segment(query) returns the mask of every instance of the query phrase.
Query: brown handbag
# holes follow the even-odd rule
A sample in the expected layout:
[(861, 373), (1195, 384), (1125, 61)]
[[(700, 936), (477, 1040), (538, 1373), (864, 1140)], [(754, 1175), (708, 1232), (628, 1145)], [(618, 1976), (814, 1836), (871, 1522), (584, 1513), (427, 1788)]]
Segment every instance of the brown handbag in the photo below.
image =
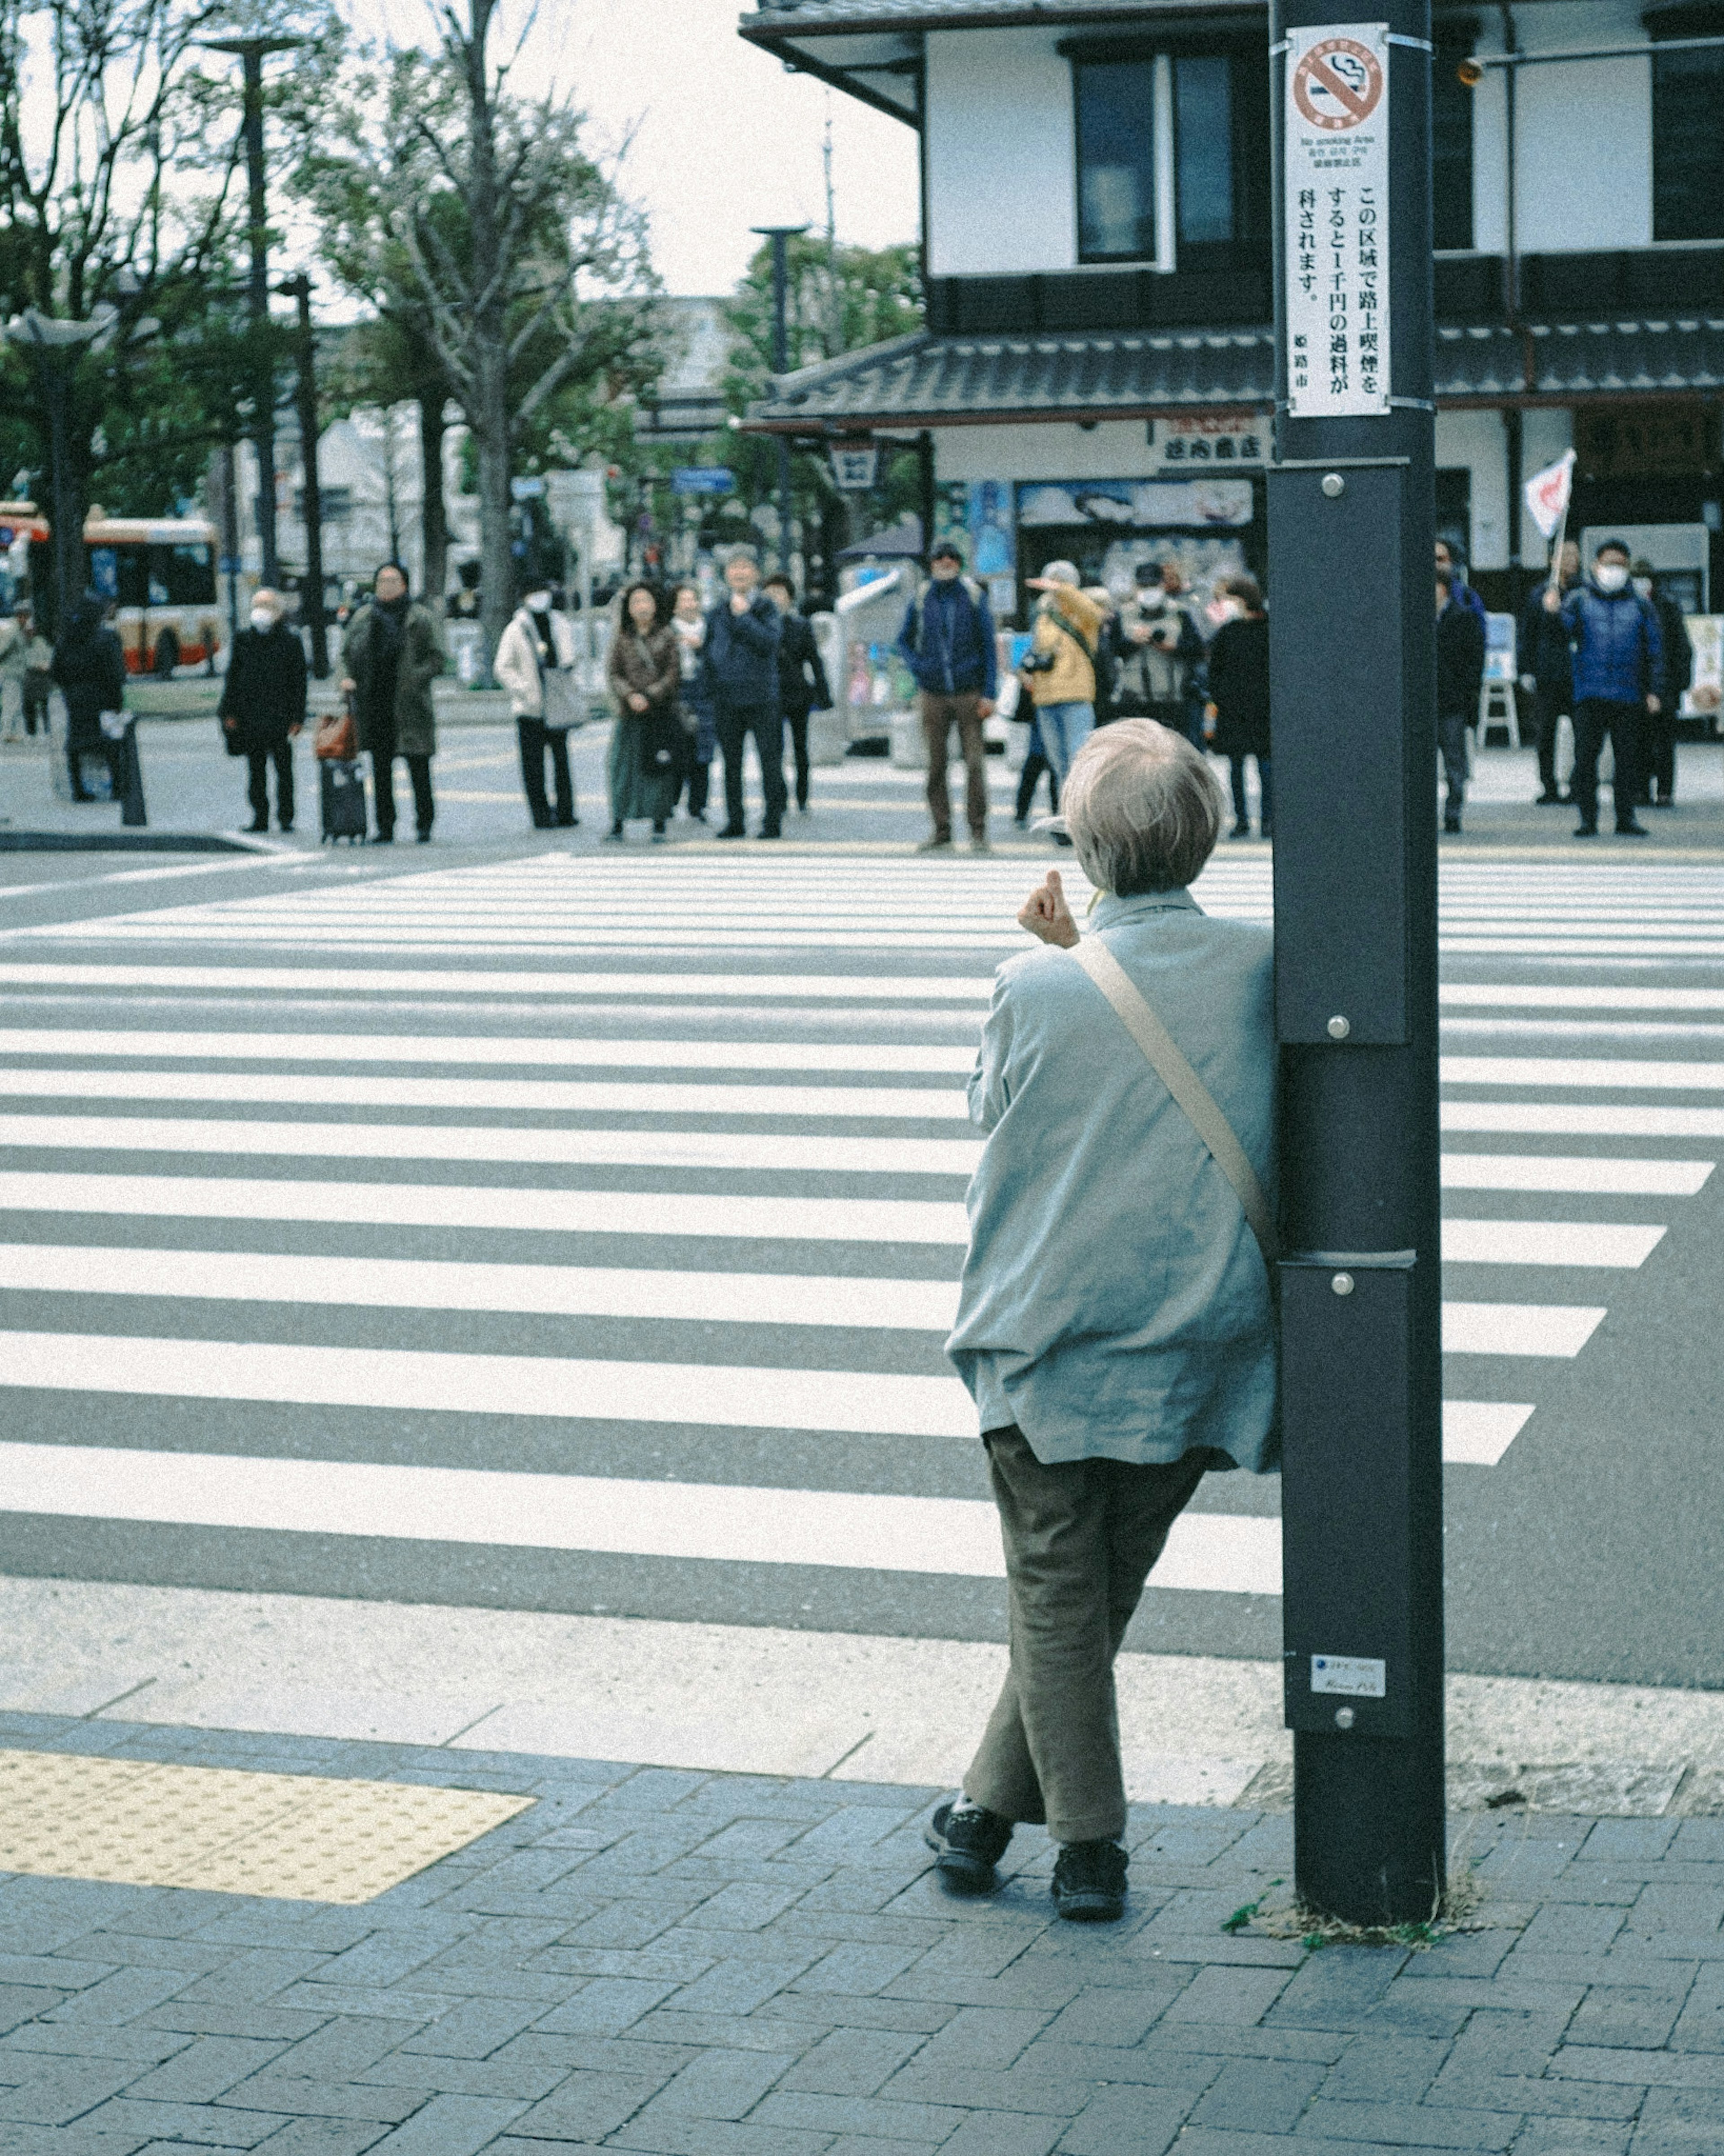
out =
[(351, 762), (357, 754), (357, 727), (350, 699), (339, 713), (326, 713), (319, 719), (314, 737), (313, 752), (316, 760)]

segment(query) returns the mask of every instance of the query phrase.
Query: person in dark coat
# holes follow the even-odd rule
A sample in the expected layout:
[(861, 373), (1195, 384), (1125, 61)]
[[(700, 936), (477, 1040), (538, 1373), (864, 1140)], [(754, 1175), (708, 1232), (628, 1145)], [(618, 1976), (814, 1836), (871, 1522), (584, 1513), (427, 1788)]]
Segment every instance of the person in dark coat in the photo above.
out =
[(1650, 563), (1640, 559), (1631, 566), (1631, 584), (1634, 591), (1652, 606), (1660, 628), (1663, 672), (1657, 711), (1649, 711), (1642, 723), (1643, 753), (1639, 805), (1668, 809), (1675, 804), (1675, 724), (1683, 696), (1692, 683), (1694, 655), (1681, 606), (1666, 588), (1660, 587)]
[(1481, 617), (1465, 603), (1453, 571), (1439, 566), (1435, 572), (1437, 701), (1438, 736), (1445, 771), (1447, 788), (1443, 829), (1448, 833), (1460, 833), (1468, 770), (1468, 727), (1477, 711), (1485, 660), (1485, 634)]
[(746, 739), (752, 733), (762, 775), (765, 810), (759, 838), (779, 838), (788, 796), (782, 767), (782, 721), (779, 707), (778, 651), (782, 628), (777, 609), (759, 588), (759, 567), (752, 550), (744, 547), (733, 553), (724, 568), (727, 594), (707, 615), (705, 655), (717, 740), (724, 758), (726, 822), (719, 836), (735, 839), (745, 837), (743, 768)]
[(360, 606), (343, 632), (342, 693), (354, 695), (359, 747), (372, 757), (377, 842), (393, 843), (396, 817), (393, 788), (393, 760), (400, 755), (408, 764), (413, 794), (418, 842), (429, 842), (435, 814), (430, 765), (436, 747), (432, 683), (446, 670), (447, 656), (440, 625), (428, 606), (410, 602), (407, 576), (398, 563), (382, 564), (375, 577), (372, 597)]
[(124, 709), (126, 670), (121, 639), (108, 622), (109, 602), (90, 592), (73, 609), (55, 645), (52, 676), (64, 695), (68, 713), (67, 754), (72, 799), (83, 803), (96, 798), (83, 784), (82, 757), (100, 754), (108, 763), (115, 798), (124, 791), (126, 770), (123, 740), (110, 737), (101, 726), (102, 715), (119, 713)]
[(249, 771), (249, 798), (254, 819), (249, 829), (255, 834), (267, 830), (269, 817), (267, 773), (272, 762), (275, 771), (277, 819), (281, 832), (292, 831), (295, 813), (292, 742), (303, 730), (307, 706), (306, 665), (299, 635), (285, 624), (284, 603), (279, 593), (264, 587), (253, 594), (249, 627), (235, 635), (218, 711), (231, 754), (246, 756)]
[(706, 620), (696, 586), (685, 583), (675, 589), (670, 625), (677, 639), (681, 679), (681, 712), (685, 738), (679, 792), (685, 783), (687, 789), (687, 813), (690, 819), (705, 824), (711, 767), (716, 741), (711, 684), (705, 662)]
[[(1559, 722), (1565, 714), (1573, 721), (1573, 692), (1572, 658), (1568, 634), (1559, 617), (1552, 615), (1543, 605), (1544, 584), (1538, 586), (1529, 598), (1520, 628), (1521, 689), (1532, 691), (1541, 790), (1534, 805), (1560, 805), (1568, 799), (1557, 783), (1555, 761)], [(1558, 591), (1564, 598), (1579, 580), (1580, 555), (1578, 546), (1569, 541), (1562, 547), (1556, 570)]]
[(1561, 621), (1573, 654), (1575, 760), (1570, 792), (1579, 818), (1575, 837), (1597, 836), (1598, 766), (1603, 742), (1609, 738), (1613, 747), (1615, 829), (1619, 835), (1646, 835), (1634, 811), (1639, 793), (1644, 721), (1660, 715), (1665, 663), (1658, 614), (1630, 585), (1629, 548), (1620, 539), (1607, 539), (1596, 550), (1590, 577), (1564, 599), (1547, 587), (1540, 603)]
[(1269, 629), (1260, 586), (1249, 576), (1230, 579), (1222, 589), (1234, 610), (1217, 632), (1208, 650), (1208, 713), (1213, 718), (1210, 735), (1215, 751), (1229, 757), (1235, 819), (1230, 835), (1242, 839), (1250, 835), (1244, 767), (1248, 756), (1256, 758), (1260, 788), (1260, 834), (1266, 839), (1272, 835), (1273, 802)]
[(809, 783), (808, 732), (810, 712), (831, 709), (834, 699), (810, 623), (797, 608), (795, 590), (788, 577), (779, 572), (766, 580), (763, 589), (781, 613), (778, 670), (781, 713), (790, 733), (794, 767), (796, 804), (799, 813), (808, 814)]
[(623, 841), (628, 820), (650, 820), (654, 841), (663, 842), (676, 798), (684, 751), (678, 705), (681, 680), (680, 647), (665, 617), (662, 598), (653, 585), (638, 581), (623, 591), (607, 660), (607, 683), (618, 708), (608, 762), (608, 778), (613, 819), (609, 840)]

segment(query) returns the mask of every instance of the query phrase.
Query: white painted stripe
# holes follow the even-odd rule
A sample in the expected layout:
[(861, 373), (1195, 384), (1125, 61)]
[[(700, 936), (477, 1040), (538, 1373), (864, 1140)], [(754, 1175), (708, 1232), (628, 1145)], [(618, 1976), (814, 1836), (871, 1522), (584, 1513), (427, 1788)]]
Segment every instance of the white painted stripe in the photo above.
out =
[(981, 1158), (982, 1141), (782, 1136), (736, 1132), (543, 1129), (209, 1119), (0, 1114), (0, 1147), (54, 1149), (148, 1151), (293, 1158), (514, 1162), (541, 1165), (608, 1165), (737, 1171), (969, 1176)]
[[(1440, 1163), (1442, 1187), (1448, 1189), (1461, 1188), (1686, 1196), (1697, 1194), (1711, 1175), (1715, 1163), (1706, 1161), (1507, 1153), (1443, 1152)], [(0, 1132), (28, 1118), (0, 1118)]]
[(1636, 1269), (1667, 1232), (1664, 1226), (1574, 1222), (1459, 1219), (1449, 1218), (1442, 1222), (1442, 1248), (1444, 1262)]
[(1443, 1304), (1442, 1342), (1444, 1353), (1572, 1358), (1577, 1356), (1607, 1313), (1603, 1307), (1453, 1301)]
[(1633, 1090), (1724, 1090), (1724, 1061), (1665, 1060), (1648, 1059), (1474, 1057), (1443, 1057), (1440, 1068), (1443, 1083), (1483, 1086)]
[[(1566, 940), (1551, 937), (1532, 938), (1515, 936), (1476, 938), (1444, 935), (1440, 947), (1445, 957), (1516, 957), (1568, 962), (1583, 956), (1608, 960), (1682, 959), (1713, 958), (1724, 955), (1724, 940), (1691, 943), (1637, 937)], [(24, 932), (33, 935), (47, 932), (33, 929)]]
[(1497, 1465), (1534, 1411), (1532, 1404), (1444, 1400), (1443, 1412), (1443, 1456), (1445, 1465)]
[(969, 1228), (962, 1204), (904, 1200), (837, 1200), (482, 1187), (160, 1176), (0, 1173), (0, 1210), (79, 1212), (131, 1216), (291, 1220), (578, 1234), (967, 1245)]
[[(562, 930), (538, 926), (514, 929), (502, 921), (460, 931), (376, 928), (360, 918), (342, 922), (340, 940), (347, 949), (413, 948), (424, 952), (511, 949), (527, 950), (733, 950), (813, 949), (946, 952), (959, 950), (1009, 951), (1022, 947), (1022, 932), (1009, 926), (995, 933), (892, 931), (718, 930), (693, 921), (685, 927), (638, 930), (609, 926)], [(14, 932), (15, 941), (135, 941), (169, 943), (186, 941), (279, 944), (302, 949), (309, 927), (303, 916), (292, 916), (274, 925), (173, 922), (155, 925), (126, 919), (42, 923)]]
[(556, 1039), (516, 1035), (395, 1035), (351, 1032), (337, 1034), (61, 1028), (0, 1028), (0, 1055), (37, 1056), (404, 1064), (479, 1064), (502, 1067), (523, 1066), (882, 1072), (966, 1077), (975, 1063), (975, 1049), (967, 1044), (841, 1043), (653, 1039)]
[(1531, 1008), (1724, 1012), (1724, 989), (1665, 987), (1651, 988), (1616, 984), (1472, 983), (1448, 982), (1439, 987), (1439, 1002), (1445, 1006), (1516, 1009)]
[[(995, 1507), (978, 1501), (508, 1473), (490, 1471), (253, 1458), (108, 1448), (0, 1445), (0, 1486), (7, 1510), (64, 1516), (737, 1563), (801, 1565), (1001, 1578), (1004, 1572)], [(1278, 1520), (1188, 1513), (1178, 1521), (1152, 1579), (1157, 1587), (1275, 1595), (1281, 1591)]]
[(703, 1000), (818, 1001), (985, 1004), (992, 996), (992, 979), (933, 975), (686, 973), (625, 971), (582, 973), (326, 967), (116, 966), (43, 962), (0, 965), (0, 983), (28, 990), (37, 987), (249, 990), (287, 994), (434, 994), (583, 999), (611, 997), (622, 1000), (696, 998)]
[(956, 1378), (700, 1364), (11, 1332), (0, 1333), (0, 1385), (74, 1392), (543, 1418), (974, 1439), (977, 1416), (969, 1395)]
[(341, 1306), (432, 1309), (551, 1316), (675, 1320), (718, 1323), (950, 1332), (957, 1306), (957, 1281), (646, 1269), (425, 1261), (229, 1251), (140, 1250), (135, 1247), (0, 1244), (0, 1290), (286, 1303), (325, 1309)]
[(1547, 1136), (1624, 1137), (1652, 1140), (1724, 1139), (1724, 1110), (1665, 1106), (1639, 1102), (1597, 1106), (1588, 1103), (1444, 1100), (1439, 1108), (1440, 1126), (1444, 1132)]
[(668, 1081), (542, 1081), (499, 1078), (424, 1078), (397, 1075), (341, 1081), (305, 1074), (143, 1070), (98, 1070), (19, 1065), (0, 1067), (0, 1097), (300, 1104), (313, 1090), (358, 1106), (568, 1114), (679, 1115), (703, 1117), (841, 1118), (891, 1121), (969, 1121), (966, 1095), (957, 1086), (917, 1088), (685, 1084)]

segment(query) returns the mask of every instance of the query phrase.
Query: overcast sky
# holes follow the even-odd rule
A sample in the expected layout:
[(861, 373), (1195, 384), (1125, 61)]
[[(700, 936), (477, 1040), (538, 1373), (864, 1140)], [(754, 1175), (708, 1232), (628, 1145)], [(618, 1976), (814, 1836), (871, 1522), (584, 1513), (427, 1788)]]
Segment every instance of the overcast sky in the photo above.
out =
[[(673, 293), (724, 293), (733, 288), (756, 244), (748, 228), (757, 223), (825, 221), (821, 149), (829, 94), (812, 78), (787, 74), (775, 60), (738, 37), (739, 0), (544, 0), (516, 82), (531, 91), (551, 78), (591, 117), (595, 143), (614, 146), (634, 131), (623, 172), (624, 188), (650, 213), (654, 263)], [(917, 238), (916, 165), (914, 131), (840, 94), (831, 93), (838, 237), (875, 247)], [(386, 32), (403, 42), (423, 40), (426, 19), (419, 0), (349, 0), (349, 18), (361, 31)]]

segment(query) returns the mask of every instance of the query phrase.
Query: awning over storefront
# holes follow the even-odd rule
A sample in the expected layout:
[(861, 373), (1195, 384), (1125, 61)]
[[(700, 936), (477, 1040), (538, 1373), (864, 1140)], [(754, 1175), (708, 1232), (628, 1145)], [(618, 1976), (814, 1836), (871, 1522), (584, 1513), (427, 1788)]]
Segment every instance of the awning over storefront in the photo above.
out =
[[(841, 434), (967, 424), (1126, 418), (1186, 411), (1268, 408), (1273, 398), (1273, 332), (1265, 329), (907, 336), (777, 378), (773, 394), (753, 407), (744, 425), (751, 431)], [(1439, 326), (1435, 376), (1437, 399), (1444, 405), (1545, 403), (1724, 392), (1724, 319), (1691, 318), (1526, 326)]]

